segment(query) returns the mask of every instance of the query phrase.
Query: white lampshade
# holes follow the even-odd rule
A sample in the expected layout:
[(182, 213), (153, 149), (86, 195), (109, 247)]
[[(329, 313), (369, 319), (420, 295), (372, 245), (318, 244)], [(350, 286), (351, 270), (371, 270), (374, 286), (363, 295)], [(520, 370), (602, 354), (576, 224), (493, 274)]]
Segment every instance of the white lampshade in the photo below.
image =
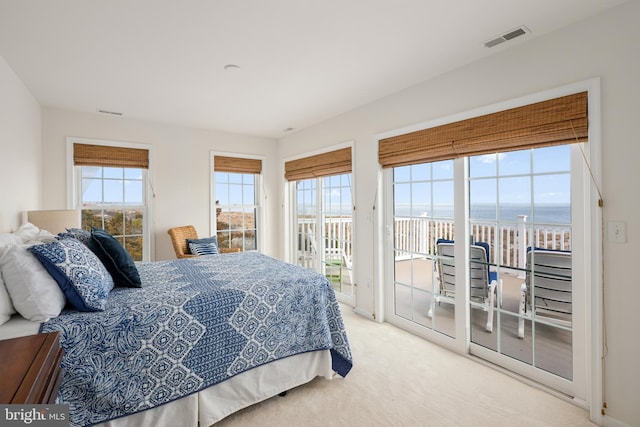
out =
[(81, 215), (80, 210), (40, 210), (38, 211), (28, 211), (26, 220), (40, 229), (48, 231), (54, 234), (64, 232), (66, 228), (81, 228)]

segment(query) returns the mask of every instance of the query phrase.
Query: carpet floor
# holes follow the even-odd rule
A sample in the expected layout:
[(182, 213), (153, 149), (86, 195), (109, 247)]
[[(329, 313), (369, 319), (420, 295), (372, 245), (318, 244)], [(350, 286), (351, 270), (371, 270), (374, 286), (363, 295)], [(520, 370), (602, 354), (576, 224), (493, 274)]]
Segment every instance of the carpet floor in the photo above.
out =
[(285, 397), (274, 397), (233, 414), (217, 423), (215, 427), (282, 426), (396, 426), (400, 427), (443, 426), (516, 426), (520, 427), (561, 426), (595, 426), (588, 419), (588, 412), (583, 409), (464, 356), (459, 355), (386, 323), (376, 323), (355, 314), (347, 306), (341, 306), (354, 358), (354, 367), (347, 377), (330, 380), (319, 378), (289, 391)]

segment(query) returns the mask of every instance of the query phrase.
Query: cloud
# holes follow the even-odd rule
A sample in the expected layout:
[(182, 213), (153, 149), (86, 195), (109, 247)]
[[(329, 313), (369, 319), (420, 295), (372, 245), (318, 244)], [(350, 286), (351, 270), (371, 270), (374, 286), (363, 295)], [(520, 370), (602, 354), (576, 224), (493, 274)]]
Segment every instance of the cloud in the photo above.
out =
[(480, 162), (484, 163), (489, 164), (495, 163), (496, 159), (502, 160), (506, 158), (507, 157), (507, 153), (498, 153), (496, 154), (488, 154), (479, 156), (479, 158)]

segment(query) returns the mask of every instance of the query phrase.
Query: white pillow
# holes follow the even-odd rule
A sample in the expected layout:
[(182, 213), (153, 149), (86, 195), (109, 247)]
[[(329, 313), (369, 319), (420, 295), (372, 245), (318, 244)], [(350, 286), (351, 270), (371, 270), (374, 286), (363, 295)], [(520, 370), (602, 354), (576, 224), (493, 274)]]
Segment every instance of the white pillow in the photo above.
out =
[(48, 243), (57, 240), (55, 235), (45, 230), (40, 230), (35, 236), (28, 240), (25, 240), (25, 243), (28, 245), (39, 243)]
[(46, 321), (59, 315), (66, 303), (65, 297), (57, 283), (49, 274), (35, 256), (26, 249), (27, 245), (16, 245), (9, 248), (0, 261), (0, 266), (7, 290), (17, 312), (27, 319), (33, 321)]
[(25, 243), (37, 236), (40, 231), (40, 229), (34, 225), (29, 222), (24, 223), (13, 233), (19, 236)]
[(18, 236), (25, 242), (31, 240), (37, 236), (40, 231), (38, 227), (30, 223), (26, 222), (19, 227), (14, 233), (14, 234)]
[(23, 244), (24, 242), (20, 236), (13, 233), (0, 233), (0, 257), (6, 252), (9, 247), (19, 244)]
[(2, 278), (2, 276), (0, 273), (0, 325), (7, 322), (10, 318), (12, 314), (16, 312)]

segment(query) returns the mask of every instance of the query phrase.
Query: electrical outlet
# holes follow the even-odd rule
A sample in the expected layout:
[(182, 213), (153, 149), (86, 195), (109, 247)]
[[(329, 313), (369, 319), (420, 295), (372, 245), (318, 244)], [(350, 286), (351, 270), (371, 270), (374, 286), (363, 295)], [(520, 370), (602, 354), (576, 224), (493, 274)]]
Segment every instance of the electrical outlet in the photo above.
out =
[(609, 221), (608, 224), (608, 241), (611, 243), (626, 243), (626, 223), (619, 221)]

